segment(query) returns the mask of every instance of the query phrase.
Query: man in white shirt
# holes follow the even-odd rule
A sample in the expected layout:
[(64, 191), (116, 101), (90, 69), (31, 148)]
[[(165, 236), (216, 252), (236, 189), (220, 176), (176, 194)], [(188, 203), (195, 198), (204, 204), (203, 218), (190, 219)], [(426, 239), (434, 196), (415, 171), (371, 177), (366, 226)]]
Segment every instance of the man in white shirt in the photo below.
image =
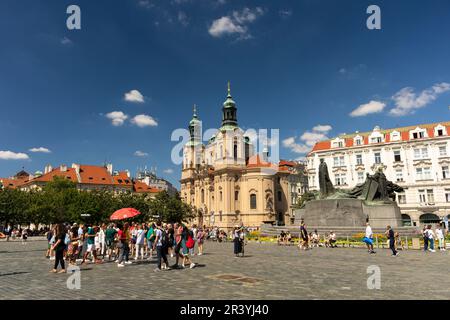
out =
[(368, 251), (370, 254), (376, 253), (375, 252), (373, 248), (373, 233), (370, 225), (368, 221), (366, 224), (365, 238), (364, 236), (363, 241), (364, 242), (367, 244)]
[(439, 243), (439, 247), (440, 251), (446, 251), (444, 237), (444, 233), (442, 229), (441, 229), (439, 225), (438, 224), (435, 230), (435, 233)]

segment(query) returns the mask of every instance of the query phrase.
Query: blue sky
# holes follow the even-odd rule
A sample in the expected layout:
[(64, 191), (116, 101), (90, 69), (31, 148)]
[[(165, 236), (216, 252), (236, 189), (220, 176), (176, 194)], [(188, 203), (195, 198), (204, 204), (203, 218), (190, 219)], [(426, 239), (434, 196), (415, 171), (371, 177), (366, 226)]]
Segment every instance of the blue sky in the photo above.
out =
[[(448, 120), (450, 101), (450, 4), (447, 0), (419, 1), (309, 0), (287, 1), (192, 0), (126, 0), (118, 1), (96, 0), (2, 0), (0, 6), (0, 176), (11, 176), (23, 167), (30, 172), (43, 169), (46, 164), (102, 164), (105, 160), (113, 163), (116, 169), (130, 169), (133, 173), (138, 166), (156, 166), (159, 174), (176, 183), (180, 176), (180, 168), (171, 162), (171, 150), (176, 143), (169, 140), (173, 130), (186, 127), (192, 116), (192, 105), (196, 103), (205, 128), (215, 128), (220, 125), (222, 104), (225, 99), (227, 80), (231, 81), (232, 93), (238, 107), (238, 121), (243, 128), (280, 129), (281, 158), (300, 159), (316, 140), (351, 132), (371, 130), (376, 124), (384, 128)], [(68, 30), (66, 8), (71, 4), (80, 5), (82, 30)], [(367, 6), (375, 4), (381, 8), (381, 30), (367, 30)], [(135, 101), (127, 101), (125, 94), (130, 92)]]

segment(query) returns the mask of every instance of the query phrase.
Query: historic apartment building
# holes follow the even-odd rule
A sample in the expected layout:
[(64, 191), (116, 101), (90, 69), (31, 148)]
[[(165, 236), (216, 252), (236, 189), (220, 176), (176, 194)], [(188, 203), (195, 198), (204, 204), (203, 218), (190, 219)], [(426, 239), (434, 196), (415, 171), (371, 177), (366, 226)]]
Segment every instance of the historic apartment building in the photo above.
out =
[(290, 223), (291, 194), (290, 179), (293, 163), (281, 163), (273, 164), (268, 161), (268, 153), (265, 149), (262, 154), (256, 154), (254, 146), (250, 138), (244, 135), (244, 131), (238, 126), (236, 104), (232, 97), (228, 87), (228, 95), (222, 109), (222, 122), (220, 128), (205, 145), (201, 141), (201, 122), (198, 117), (195, 108), (193, 118), (189, 123), (190, 141), (184, 146), (181, 182), (181, 196), (184, 201), (194, 207), (197, 216), (195, 222), (201, 225), (216, 226), (226, 229), (231, 229), (237, 224), (243, 223), (247, 227), (259, 227), (264, 222), (272, 222), (280, 224)]
[(397, 194), (397, 201), (401, 211), (404, 225), (415, 225), (419, 226), (424, 224), (438, 222), (445, 217), (450, 217), (450, 154), (449, 150), (450, 132), (450, 122), (439, 123), (420, 125), (384, 130), (377, 126), (370, 132), (343, 135), (331, 140), (318, 142), (307, 156), (307, 168), (310, 190), (318, 190), (318, 170), (320, 159), (324, 159), (330, 171), (330, 176), (336, 188), (350, 189), (363, 182), (367, 173), (372, 174), (381, 166), (387, 178), (406, 189), (403, 193)]

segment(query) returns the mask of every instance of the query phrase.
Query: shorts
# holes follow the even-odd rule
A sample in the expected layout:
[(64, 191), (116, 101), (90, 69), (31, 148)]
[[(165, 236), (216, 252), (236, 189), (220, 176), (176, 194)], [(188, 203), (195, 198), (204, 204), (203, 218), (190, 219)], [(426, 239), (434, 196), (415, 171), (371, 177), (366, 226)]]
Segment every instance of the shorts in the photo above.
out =
[(147, 245), (149, 249), (152, 249), (153, 247), (153, 241), (147, 240)]
[(364, 237), (362, 241), (367, 244), (370, 245), (374, 244), (373, 243), (373, 240), (367, 237)]
[(93, 244), (87, 244), (87, 247), (86, 252), (93, 252), (94, 250), (95, 245)]

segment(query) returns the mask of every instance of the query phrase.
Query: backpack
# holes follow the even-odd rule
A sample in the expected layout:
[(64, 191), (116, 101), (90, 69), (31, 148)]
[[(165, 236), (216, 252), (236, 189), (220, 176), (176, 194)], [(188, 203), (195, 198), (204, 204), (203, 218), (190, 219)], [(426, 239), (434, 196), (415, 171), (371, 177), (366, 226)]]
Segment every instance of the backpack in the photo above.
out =
[(66, 246), (67, 245), (70, 243), (70, 238), (69, 234), (66, 234), (64, 242)]
[(188, 238), (186, 242), (186, 246), (188, 249), (192, 249), (194, 247), (195, 243), (191, 235), (189, 233)]
[(163, 247), (168, 247), (169, 245), (169, 236), (167, 232), (165, 230), (161, 230), (162, 233), (161, 238), (161, 243)]

